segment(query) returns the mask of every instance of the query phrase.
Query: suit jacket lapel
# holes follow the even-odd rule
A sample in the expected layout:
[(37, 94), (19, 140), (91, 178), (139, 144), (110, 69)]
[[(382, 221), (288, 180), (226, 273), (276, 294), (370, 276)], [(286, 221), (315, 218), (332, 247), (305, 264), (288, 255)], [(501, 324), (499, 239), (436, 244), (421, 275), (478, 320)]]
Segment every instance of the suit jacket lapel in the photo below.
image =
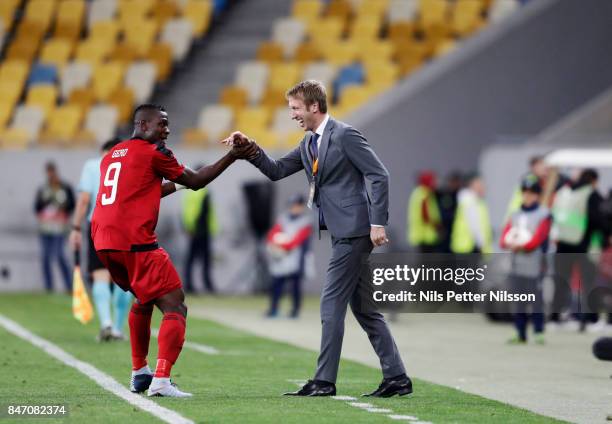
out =
[[(302, 151), (303, 158), (302, 159), (307, 172), (309, 176), (312, 176), (312, 158), (309, 151), (308, 146), (308, 144), (310, 141), (312, 133), (307, 133), (304, 138), (303, 138), (301, 143)], [(306, 160), (303, 160), (305, 156)]]
[(317, 181), (320, 181), (322, 173), (323, 173), (325, 160), (330, 140), (331, 135), (335, 126), (335, 121), (330, 117), (328, 122), (324, 130), (321, 142), (319, 148), (319, 159), (318, 170), (316, 178)]

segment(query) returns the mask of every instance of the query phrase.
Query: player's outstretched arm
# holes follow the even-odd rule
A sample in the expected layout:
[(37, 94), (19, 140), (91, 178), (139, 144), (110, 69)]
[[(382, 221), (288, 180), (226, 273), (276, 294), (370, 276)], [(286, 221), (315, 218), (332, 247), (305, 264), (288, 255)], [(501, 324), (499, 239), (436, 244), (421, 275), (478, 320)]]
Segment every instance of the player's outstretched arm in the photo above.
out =
[[(276, 181), (296, 173), (304, 168), (301, 158), (300, 148), (298, 147), (280, 159), (275, 160), (268, 156), (262, 148), (257, 146), (257, 151), (251, 156), (247, 157), (248, 160), (272, 181)], [(239, 131), (237, 131), (221, 142), (224, 144), (234, 146), (243, 146), (249, 144), (255, 144), (255, 142)]]
[(174, 182), (194, 190), (202, 189), (216, 178), (233, 163), (239, 159), (246, 159), (251, 157), (257, 153), (257, 147), (253, 142), (248, 144), (236, 145), (225, 155), (215, 163), (209, 166), (206, 166), (194, 171), (189, 168), (185, 168), (183, 174), (177, 178)]

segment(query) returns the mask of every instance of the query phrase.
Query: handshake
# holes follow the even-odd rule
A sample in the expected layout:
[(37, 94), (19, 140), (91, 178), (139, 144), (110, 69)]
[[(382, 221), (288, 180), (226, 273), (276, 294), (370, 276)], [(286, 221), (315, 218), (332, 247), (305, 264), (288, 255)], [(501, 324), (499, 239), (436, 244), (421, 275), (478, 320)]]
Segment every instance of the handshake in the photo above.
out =
[(260, 148), (255, 142), (255, 141), (249, 138), (244, 134), (238, 131), (232, 133), (229, 137), (221, 141), (221, 143), (232, 147), (230, 154), (233, 158), (251, 160), (255, 159), (260, 153)]

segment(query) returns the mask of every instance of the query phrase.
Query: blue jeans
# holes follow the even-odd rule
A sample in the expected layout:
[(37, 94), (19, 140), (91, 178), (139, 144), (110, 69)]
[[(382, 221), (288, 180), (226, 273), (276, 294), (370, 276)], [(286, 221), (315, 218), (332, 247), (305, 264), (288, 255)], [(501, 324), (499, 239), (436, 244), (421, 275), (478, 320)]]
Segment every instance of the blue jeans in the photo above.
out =
[(69, 266), (64, 251), (64, 245), (65, 239), (64, 235), (41, 234), (40, 238), (43, 258), (43, 272), (45, 287), (47, 291), (51, 291), (53, 287), (53, 275), (51, 267), (52, 260), (56, 259), (58, 262), (65, 286), (68, 291), (72, 291), (72, 285)]

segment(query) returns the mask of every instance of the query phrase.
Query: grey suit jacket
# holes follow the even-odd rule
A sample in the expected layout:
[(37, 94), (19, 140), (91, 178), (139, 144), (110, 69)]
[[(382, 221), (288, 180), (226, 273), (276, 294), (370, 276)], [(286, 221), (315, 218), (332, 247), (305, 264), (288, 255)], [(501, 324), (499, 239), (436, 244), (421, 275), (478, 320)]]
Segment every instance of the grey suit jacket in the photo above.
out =
[[(330, 117), (323, 133), (319, 149), (319, 168), (315, 180), (316, 189), (315, 202), (321, 211), (326, 225), (332, 236), (339, 238), (348, 238), (369, 235), (371, 224), (386, 225), (388, 220), (388, 195), (389, 173), (363, 136), (354, 128)], [(262, 173), (274, 181), (284, 178), (304, 169), (309, 182), (313, 181), (312, 170), (312, 159), (308, 147), (312, 134), (308, 131), (297, 148), (278, 160), (271, 159), (263, 150), (252, 162)], [(371, 181), (371, 199), (367, 193), (365, 179)]]

